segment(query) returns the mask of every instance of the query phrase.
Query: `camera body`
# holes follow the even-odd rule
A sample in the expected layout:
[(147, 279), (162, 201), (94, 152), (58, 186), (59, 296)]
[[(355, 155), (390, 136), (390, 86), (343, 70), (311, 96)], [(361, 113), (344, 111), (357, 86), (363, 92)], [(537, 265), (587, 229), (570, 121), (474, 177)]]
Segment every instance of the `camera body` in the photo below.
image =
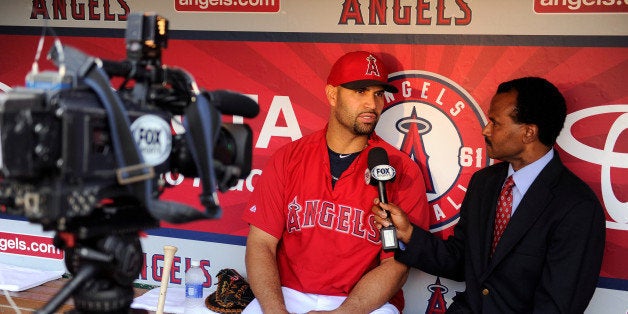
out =
[[(59, 71), (56, 84), (42, 84), (44, 75), (29, 74), (27, 87), (14, 89), (0, 96), (0, 147), (1, 159), (0, 202), (5, 212), (22, 216), (43, 225), (44, 229), (78, 233), (106, 234), (114, 230), (138, 230), (159, 225), (159, 221), (184, 222), (201, 218), (217, 218), (220, 214), (216, 191), (225, 191), (250, 173), (252, 156), (252, 131), (248, 125), (222, 123), (221, 114), (238, 114), (253, 118), (258, 112), (257, 103), (243, 95), (227, 91), (202, 91), (184, 70), (161, 65), (161, 49), (167, 46), (168, 21), (156, 14), (132, 14), (129, 18), (126, 33), (127, 59), (120, 62), (102, 60), (86, 55), (70, 47), (52, 49), (48, 56), (67, 73)], [(160, 194), (168, 187), (160, 175), (169, 171), (202, 178), (203, 192), (200, 197), (207, 210), (200, 216), (187, 206), (159, 201)], [(186, 134), (172, 134), (171, 120), (180, 114), (185, 122)], [(125, 81), (115, 90), (108, 85), (112, 76), (123, 77)]]

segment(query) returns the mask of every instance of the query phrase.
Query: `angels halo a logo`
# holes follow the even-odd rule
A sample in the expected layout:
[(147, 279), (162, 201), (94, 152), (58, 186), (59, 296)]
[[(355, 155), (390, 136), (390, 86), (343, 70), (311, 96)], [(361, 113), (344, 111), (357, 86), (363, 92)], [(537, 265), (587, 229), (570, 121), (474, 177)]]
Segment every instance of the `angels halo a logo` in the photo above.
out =
[(398, 88), (399, 92), (395, 94), (386, 93), (386, 104), (376, 128), (376, 133), (389, 143), (409, 155), (420, 167), (424, 178), (428, 200), (432, 209), (430, 231), (435, 232), (446, 230), (457, 223), (459, 216), (459, 210), (471, 176), (476, 171), (491, 164), (490, 159), (486, 157), (485, 141), (481, 133), (487, 121), (481, 109), (469, 93), (449, 78), (431, 72), (415, 70), (409, 70), (389, 74), (389, 82)]

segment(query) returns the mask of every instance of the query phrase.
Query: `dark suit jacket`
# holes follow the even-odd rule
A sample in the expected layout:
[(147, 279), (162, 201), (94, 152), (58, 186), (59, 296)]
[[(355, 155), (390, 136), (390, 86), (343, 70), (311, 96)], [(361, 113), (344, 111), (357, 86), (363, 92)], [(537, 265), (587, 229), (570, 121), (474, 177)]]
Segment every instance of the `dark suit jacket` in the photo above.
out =
[(426, 231), (416, 227), (405, 250), (396, 252), (396, 259), (431, 274), (459, 281), (466, 281), (466, 291), (457, 295), (448, 309), (448, 313), (581, 313), (586, 309), (597, 284), (605, 243), (605, 215), (597, 197), (587, 185), (564, 166), (555, 151), (555, 156), (534, 181), (519, 204), (500, 241), (492, 258), (489, 257), (497, 198), (507, 174), (508, 163), (499, 163), (478, 171), (472, 177), (460, 210), (460, 219), (454, 230), (454, 235), (445, 240), (438, 238)]

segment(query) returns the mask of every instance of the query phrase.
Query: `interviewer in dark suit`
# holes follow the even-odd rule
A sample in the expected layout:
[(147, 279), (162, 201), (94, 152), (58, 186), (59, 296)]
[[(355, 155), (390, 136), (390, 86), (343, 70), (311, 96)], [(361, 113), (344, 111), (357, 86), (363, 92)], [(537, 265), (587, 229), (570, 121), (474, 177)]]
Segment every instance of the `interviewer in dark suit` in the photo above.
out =
[[(378, 225), (388, 225), (391, 219), (397, 229), (397, 236), (406, 247), (395, 254), (397, 260), (434, 275), (465, 282), (467, 290), (456, 295), (447, 313), (583, 313), (596, 289), (605, 243), (605, 216), (598, 199), (587, 185), (563, 165), (556, 151), (552, 148), (565, 120), (566, 114), (565, 100), (557, 88), (545, 79), (533, 77), (525, 77), (500, 84), (491, 102), (488, 114), (489, 122), (483, 130), (489, 157), (504, 161), (477, 171), (471, 178), (460, 212), (460, 219), (455, 227), (453, 236), (443, 240), (409, 223), (402, 210), (393, 204), (382, 204), (376, 199), (373, 209)], [(512, 190), (512, 215), (492, 254), (492, 249), (497, 200), (506, 178), (512, 175), (515, 184)], [(392, 216), (387, 220), (385, 210), (389, 210)]]

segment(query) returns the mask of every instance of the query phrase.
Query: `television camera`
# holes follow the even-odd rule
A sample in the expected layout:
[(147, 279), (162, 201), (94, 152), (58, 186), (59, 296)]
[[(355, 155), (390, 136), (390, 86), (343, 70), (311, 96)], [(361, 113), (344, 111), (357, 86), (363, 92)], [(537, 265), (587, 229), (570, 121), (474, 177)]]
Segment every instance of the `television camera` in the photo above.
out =
[[(133, 296), (132, 284), (142, 268), (142, 251), (138, 234), (143, 229), (159, 227), (159, 222), (181, 223), (199, 219), (220, 218), (221, 211), (217, 191), (225, 192), (241, 178), (246, 178), (251, 170), (252, 150), (252, 132), (249, 125), (222, 123), (222, 115), (236, 115), (252, 118), (260, 112), (257, 103), (244, 95), (224, 90), (211, 91), (200, 89), (192, 77), (184, 70), (163, 65), (161, 59), (162, 49), (167, 47), (168, 20), (156, 14), (133, 13), (129, 16), (125, 33), (127, 59), (122, 61), (102, 60), (56, 42), (47, 55), (58, 68), (59, 72), (28, 73), (25, 85), (0, 95), (0, 202), (2, 212), (25, 217), (30, 221), (41, 224), (45, 230), (55, 230), (54, 244), (65, 251), (65, 264), (74, 277), (39, 313), (52, 313), (72, 294), (78, 312), (128, 312)], [(168, 185), (161, 175), (167, 172), (179, 173), (187, 177), (198, 177), (203, 185), (199, 200), (205, 210), (199, 210), (188, 205), (158, 199)], [(172, 134), (171, 123), (174, 116), (182, 116), (185, 134)], [(113, 76), (120, 78), (122, 82), (115, 90), (111, 85)]]

